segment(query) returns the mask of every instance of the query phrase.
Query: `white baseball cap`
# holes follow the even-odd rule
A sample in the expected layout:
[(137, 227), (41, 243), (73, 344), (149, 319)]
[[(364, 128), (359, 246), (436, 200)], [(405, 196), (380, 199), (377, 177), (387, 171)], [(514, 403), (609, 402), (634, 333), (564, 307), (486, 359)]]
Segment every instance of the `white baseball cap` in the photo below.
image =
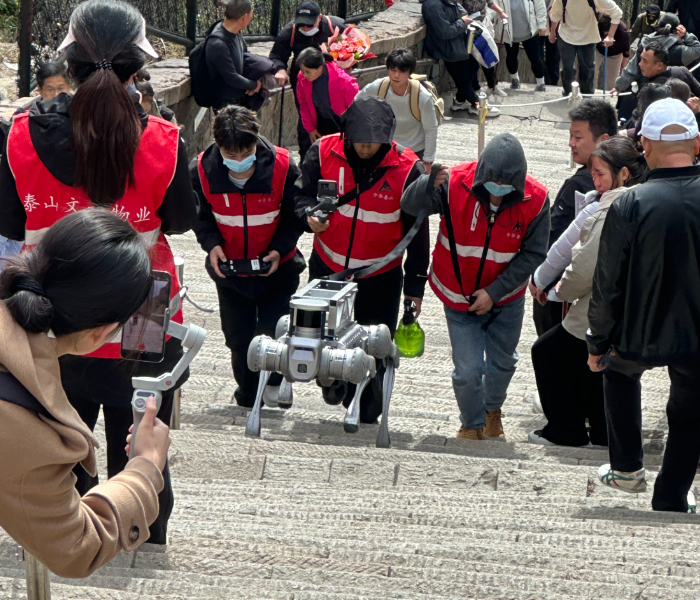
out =
[[(687, 105), (678, 99), (667, 98), (651, 103), (644, 115), (642, 124), (641, 135), (652, 141), (678, 141), (695, 139), (699, 133), (697, 121), (695, 115)], [(685, 133), (667, 134), (661, 133), (665, 128), (676, 125), (685, 129)]]

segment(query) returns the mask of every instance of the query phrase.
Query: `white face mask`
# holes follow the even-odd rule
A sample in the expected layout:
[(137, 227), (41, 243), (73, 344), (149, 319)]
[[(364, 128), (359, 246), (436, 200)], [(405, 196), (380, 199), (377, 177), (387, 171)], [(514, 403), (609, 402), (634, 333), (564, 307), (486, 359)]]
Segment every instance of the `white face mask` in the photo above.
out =
[(319, 27), (315, 27), (309, 30), (305, 30), (300, 28), (300, 33), (304, 34), (303, 35), (311, 37), (312, 36), (319, 32)]

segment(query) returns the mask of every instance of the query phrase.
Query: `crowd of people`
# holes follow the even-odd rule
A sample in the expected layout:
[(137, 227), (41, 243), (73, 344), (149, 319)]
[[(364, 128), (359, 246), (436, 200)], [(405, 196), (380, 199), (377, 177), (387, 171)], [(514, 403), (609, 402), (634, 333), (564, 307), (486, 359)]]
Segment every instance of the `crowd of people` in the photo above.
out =
[[(260, 93), (264, 79), (245, 77), (246, 49), (241, 33), (253, 17), (250, 0), (231, 0), (202, 47), (204, 60), (219, 79), (211, 145), (190, 162), (173, 114), (155, 98), (144, 58), (158, 56), (146, 38), (145, 20), (132, 5), (116, 0), (87, 0), (74, 10), (59, 62), (44, 65), (37, 74), (39, 96), (17, 111), (8, 130), (0, 164), (0, 236), (19, 245), (0, 273), (0, 440), (20, 461), (6, 461), (1, 471), (0, 525), (58, 575), (81, 577), (145, 541), (165, 545), (173, 498), (167, 462), (168, 428), (175, 390), (187, 380), (188, 372), (163, 397), (159, 410), (149, 399), (144, 424), (132, 440), (132, 376), (156, 376), (172, 369), (183, 354), (179, 340), (167, 338), (162, 363), (130, 362), (120, 358), (120, 331), (148, 296), (153, 270), (169, 273), (171, 319), (181, 323), (180, 289), (167, 236), (194, 230), (218, 294), (222, 330), (231, 355), (237, 405), (253, 406), (260, 376), (247, 367), (247, 349), (254, 334), (273, 335), (307, 266), (312, 280), (394, 259), (357, 283), (354, 317), (362, 325), (386, 324), (394, 335), (403, 297), (419, 316), (427, 283), (443, 305), (454, 365), (452, 381), (461, 423), (455, 437), (475, 441), (506, 439), (502, 410), (516, 366), (529, 289), (538, 338), (531, 351), (538, 391), (534, 402), (548, 423), (528, 436), (533, 444), (609, 448), (610, 462), (599, 469), (600, 483), (633, 493), (647, 489), (642, 450), (641, 377), (646, 370), (665, 365), (671, 377), (668, 443), (651, 504), (657, 510), (688, 511), (689, 492), (700, 458), (700, 411), (694, 398), (700, 349), (700, 272), (694, 258), (700, 251), (700, 186), (699, 87), (690, 71), (671, 62), (690, 60), (693, 11), (680, 1), (674, 7), (691, 15), (687, 29), (652, 5), (631, 30), (639, 44), (633, 57), (619, 9), (611, 0), (553, 0), (548, 10), (543, 0), (490, 3), (425, 0), (428, 52), (444, 61), (458, 88), (452, 109), (474, 108), (480, 67), (493, 94), (502, 95), (492, 65), (481, 64), (467, 51), (466, 28), (479, 18), (486, 33), (491, 11), (500, 17), (512, 89), (519, 89), (518, 48), (522, 43), (536, 78), (536, 90), (544, 89), (546, 36), (557, 42), (563, 65), (564, 94), (574, 81), (576, 60), (582, 88), (594, 86), (596, 51), (624, 73), (616, 81), (636, 80), (640, 96), (621, 130), (620, 115), (607, 99), (587, 98), (570, 110), (570, 149), (578, 170), (560, 187), (550, 207), (549, 189), (529, 173), (526, 153), (516, 136), (502, 133), (491, 138), (478, 161), (438, 168), (435, 146), (443, 109), (430, 84), (415, 78), (417, 59), (408, 49), (396, 49), (385, 58), (388, 74), (363, 88), (325, 52), (346, 26), (308, 0), (298, 6), (294, 21), (280, 31), (266, 68), (278, 85), (292, 83), (299, 112), (299, 161), (261, 135), (260, 119), (245, 97)], [(360, 397), (360, 422), (376, 423), (382, 412), (384, 362), (377, 361), (377, 373)], [(101, 408), (104, 413), (109, 481), (100, 484), (96, 472), (94, 428)], [(274, 373), (264, 391), (264, 404), (287, 409), (293, 405), (292, 386)], [(325, 219), (313, 213), (320, 179), (336, 183), (338, 208)], [(358, 390), (352, 383), (336, 381), (320, 390), (326, 403), (349, 405)], [(263, 275), (232, 274), (230, 266), (240, 261), (268, 264)], [(427, 214), (440, 216), (439, 231), (431, 257)], [(313, 234), (313, 250), (306, 259), (296, 246), (303, 233)], [(391, 253), (410, 230), (416, 232), (404, 255)], [(136, 456), (128, 461), (124, 441)]]

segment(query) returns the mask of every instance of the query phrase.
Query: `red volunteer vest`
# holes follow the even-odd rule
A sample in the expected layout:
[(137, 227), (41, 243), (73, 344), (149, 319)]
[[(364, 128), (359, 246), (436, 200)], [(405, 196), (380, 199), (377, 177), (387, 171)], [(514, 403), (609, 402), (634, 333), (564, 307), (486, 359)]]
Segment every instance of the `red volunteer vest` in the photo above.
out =
[[(475, 290), (477, 274), (486, 243), (489, 216), (481, 203), (464, 186), (471, 189), (476, 171), (477, 162), (453, 166), (450, 173), (448, 200), (457, 249), (458, 259), (464, 291), (468, 298)], [(528, 174), (526, 178), (524, 200), (498, 213), (493, 225), (479, 288), (483, 289), (495, 281), (506, 269), (519, 250), (529, 225), (542, 209), (547, 197), (548, 189)], [(456, 310), (466, 311), (470, 306), (462, 293), (454, 272), (444, 217), (440, 224), (439, 234), (434, 251), (429, 280), (433, 290), (443, 303)], [(499, 306), (524, 296), (527, 284), (526, 280), (520, 287), (503, 298), (494, 299)]]
[[(157, 214), (167, 189), (174, 176), (177, 160), (179, 128), (160, 118), (149, 116), (149, 122), (143, 132), (135, 160), (135, 185), (127, 187), (125, 195), (112, 206), (111, 211), (129, 222), (143, 238), (151, 250), (152, 269), (167, 272), (172, 276), (171, 299), (178, 295), (179, 289), (172, 252), (165, 237), (160, 230), (161, 222)], [(65, 185), (56, 179), (42, 162), (31, 141), (28, 116), (26, 112), (14, 117), (7, 144), (8, 162), (14, 176), (18, 194), (24, 205), (27, 218), (25, 228), (25, 249), (36, 245), (52, 225), (68, 214), (94, 206), (82, 189)], [(120, 359), (120, 339), (115, 339), (88, 356), (94, 357)], [(182, 313), (180, 309), (171, 317), (177, 322), (182, 323)]]
[[(369, 190), (361, 194), (360, 198), (347, 203), (330, 216), (328, 221), (330, 225), (326, 231), (314, 236), (314, 248), (325, 264), (335, 272), (371, 265), (389, 254), (401, 240), (404, 232), (401, 217), (400, 201), (406, 181), (418, 157), (408, 147), (399, 153), (396, 144), (392, 142), (392, 148), (379, 166), (388, 167), (383, 177)], [(322, 138), (320, 146), (321, 179), (337, 181), (339, 197), (349, 192), (355, 187), (352, 171), (344, 155), (343, 142), (339, 133)], [(403, 260), (399, 257), (370, 276), (386, 272), (400, 265)], [(356, 216), (356, 222), (353, 235), (353, 220)]]
[[(289, 165), (289, 150), (275, 146), (275, 161), (272, 179), (272, 188), (270, 194), (242, 194), (237, 192), (228, 194), (211, 194), (207, 175), (202, 163), (203, 153), (198, 156), (199, 174), (203, 192), (211, 207), (221, 233), (225, 241), (223, 248), (224, 253), (228, 259), (251, 259), (266, 254), (281, 217), (281, 207)], [(295, 256), (295, 249), (281, 258), (280, 265)]]

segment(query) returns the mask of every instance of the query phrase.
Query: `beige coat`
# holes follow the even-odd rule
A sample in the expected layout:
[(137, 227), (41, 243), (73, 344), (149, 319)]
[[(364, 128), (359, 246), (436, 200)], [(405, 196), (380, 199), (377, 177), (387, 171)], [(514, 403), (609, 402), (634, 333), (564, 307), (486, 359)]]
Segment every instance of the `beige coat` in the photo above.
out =
[(70, 404), (61, 385), (56, 341), (43, 334), (27, 334), (11, 317), (4, 304), (0, 301), (0, 368), (10, 372), (44, 405), (56, 421), (0, 399), (0, 526), (18, 543), (59, 576), (74, 578), (85, 577), (112, 559), (122, 550), (133, 550), (149, 537), (148, 525), (154, 521), (158, 512), (157, 493), (163, 489), (162, 475), (154, 463), (144, 458), (135, 458), (128, 463), (125, 471), (93, 489), (81, 499), (75, 488), (74, 466), (80, 462), (91, 475), (96, 473), (95, 450), (97, 443), (90, 430)]
[(584, 341), (589, 326), (588, 317), (588, 309), (592, 291), (593, 278), (597, 262), (599, 244), (603, 226), (608, 210), (615, 199), (627, 192), (630, 188), (623, 188), (608, 191), (602, 195), (599, 204), (598, 210), (586, 220), (581, 230), (580, 239), (572, 249), (572, 260), (565, 271), (557, 288), (557, 296), (567, 302), (573, 303), (562, 324), (570, 334)]

